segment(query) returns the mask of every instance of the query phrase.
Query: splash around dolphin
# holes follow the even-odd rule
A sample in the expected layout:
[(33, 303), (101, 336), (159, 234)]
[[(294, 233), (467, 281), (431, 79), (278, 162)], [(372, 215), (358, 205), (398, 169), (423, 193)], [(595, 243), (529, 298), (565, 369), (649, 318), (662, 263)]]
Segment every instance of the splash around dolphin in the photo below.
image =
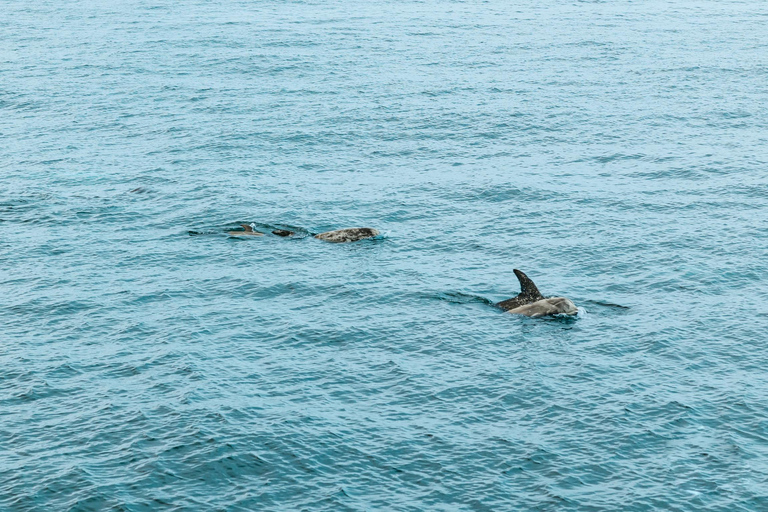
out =
[(572, 301), (564, 297), (552, 297), (546, 298), (541, 294), (536, 286), (528, 276), (518, 269), (513, 269), (520, 283), (521, 291), (517, 296), (498, 303), (495, 305), (509, 313), (518, 314), (536, 318), (537, 317), (562, 314), (567, 315), (577, 315), (578, 309)]

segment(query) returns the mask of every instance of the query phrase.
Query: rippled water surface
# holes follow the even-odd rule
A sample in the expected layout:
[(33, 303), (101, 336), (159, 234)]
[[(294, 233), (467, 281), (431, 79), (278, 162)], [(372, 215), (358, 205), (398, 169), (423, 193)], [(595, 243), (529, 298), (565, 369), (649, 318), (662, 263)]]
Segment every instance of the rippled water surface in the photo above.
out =
[[(5, 0), (0, 3), (0, 508), (5, 510), (446, 510), (768, 510), (768, 214), (768, 5), (758, 2), (383, 1), (59, 2)], [(503, 313), (490, 305), (520, 291), (512, 268), (523, 268), (545, 294), (569, 296), (581, 308), (577, 320), (531, 319)], [(329, 244), (308, 234), (350, 226), (374, 226), (382, 236), (353, 244)], [(229, 237), (240, 223), (295, 230), (300, 236)]]

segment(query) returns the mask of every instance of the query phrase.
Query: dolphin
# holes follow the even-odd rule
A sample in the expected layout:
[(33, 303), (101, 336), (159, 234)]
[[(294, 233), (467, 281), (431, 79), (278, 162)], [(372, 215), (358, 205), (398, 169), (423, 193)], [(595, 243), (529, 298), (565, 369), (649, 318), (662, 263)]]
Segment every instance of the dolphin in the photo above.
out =
[(254, 230), (252, 225), (245, 224), (241, 224), (245, 231), (231, 231), (227, 232), (228, 235), (233, 236), (264, 236), (264, 233), (259, 232)]
[(347, 228), (325, 232), (314, 235), (315, 238), (329, 242), (336, 243), (340, 243), (353, 242), (374, 237), (379, 235), (379, 231), (372, 228)]
[(509, 313), (520, 314), (532, 317), (537, 317), (560, 314), (574, 315), (579, 311), (572, 301), (564, 297), (552, 297), (546, 298), (541, 294), (536, 286), (530, 278), (518, 269), (513, 269), (520, 283), (521, 289), (521, 293), (514, 297), (498, 303), (495, 305)]
[[(379, 231), (372, 228), (346, 228), (312, 235), (316, 238), (327, 242), (338, 243), (353, 242), (374, 237), (379, 235)], [(245, 231), (229, 231), (228, 234), (232, 236), (263, 236), (264, 234), (253, 229), (253, 225), (241, 224)], [(282, 237), (288, 237), (293, 236), (296, 232), (280, 229), (274, 229), (271, 234)]]

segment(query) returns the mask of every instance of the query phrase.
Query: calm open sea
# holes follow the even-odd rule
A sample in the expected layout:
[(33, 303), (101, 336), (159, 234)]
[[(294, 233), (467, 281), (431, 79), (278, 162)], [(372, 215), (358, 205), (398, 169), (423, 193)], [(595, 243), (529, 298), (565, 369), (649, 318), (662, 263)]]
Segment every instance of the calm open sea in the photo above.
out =
[[(94, 1), (0, 0), (0, 511), (308, 510), (487, 511), (766, 511), (768, 501), (768, 3), (753, 1), (380, 1)], [(533, 319), (505, 314), (489, 305), (519, 293), (513, 267), (527, 272), (544, 294), (569, 296), (581, 309), (577, 320)], [(338, 245), (306, 237), (232, 238), (225, 232), (252, 221), (260, 229), (290, 228), (302, 234), (366, 225), (383, 232), (377, 239)]]

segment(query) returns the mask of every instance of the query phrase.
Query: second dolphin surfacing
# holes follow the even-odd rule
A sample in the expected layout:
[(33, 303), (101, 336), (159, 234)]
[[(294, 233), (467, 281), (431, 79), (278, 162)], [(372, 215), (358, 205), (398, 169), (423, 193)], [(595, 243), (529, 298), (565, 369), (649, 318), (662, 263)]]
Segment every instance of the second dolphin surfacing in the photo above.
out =
[(372, 228), (346, 228), (333, 231), (326, 232), (314, 235), (315, 238), (329, 242), (336, 243), (344, 243), (353, 242), (369, 238), (372, 238), (379, 235), (379, 231)]
[(520, 283), (521, 293), (515, 297), (498, 303), (495, 305), (509, 313), (520, 314), (532, 317), (538, 317), (557, 314), (574, 315), (578, 313), (578, 309), (572, 301), (564, 297), (552, 297), (546, 298), (541, 294), (536, 286), (530, 278), (518, 269), (513, 269)]
[[(357, 228), (347, 228), (315, 234), (311, 234), (315, 238), (333, 243), (347, 243), (376, 237), (380, 234), (378, 230), (372, 228), (362, 227)], [(254, 224), (241, 224), (243, 231), (228, 231), (227, 233), (232, 236), (262, 236), (265, 234), (254, 230)], [(293, 237), (297, 232), (283, 229), (275, 229), (270, 232), (278, 237)]]

